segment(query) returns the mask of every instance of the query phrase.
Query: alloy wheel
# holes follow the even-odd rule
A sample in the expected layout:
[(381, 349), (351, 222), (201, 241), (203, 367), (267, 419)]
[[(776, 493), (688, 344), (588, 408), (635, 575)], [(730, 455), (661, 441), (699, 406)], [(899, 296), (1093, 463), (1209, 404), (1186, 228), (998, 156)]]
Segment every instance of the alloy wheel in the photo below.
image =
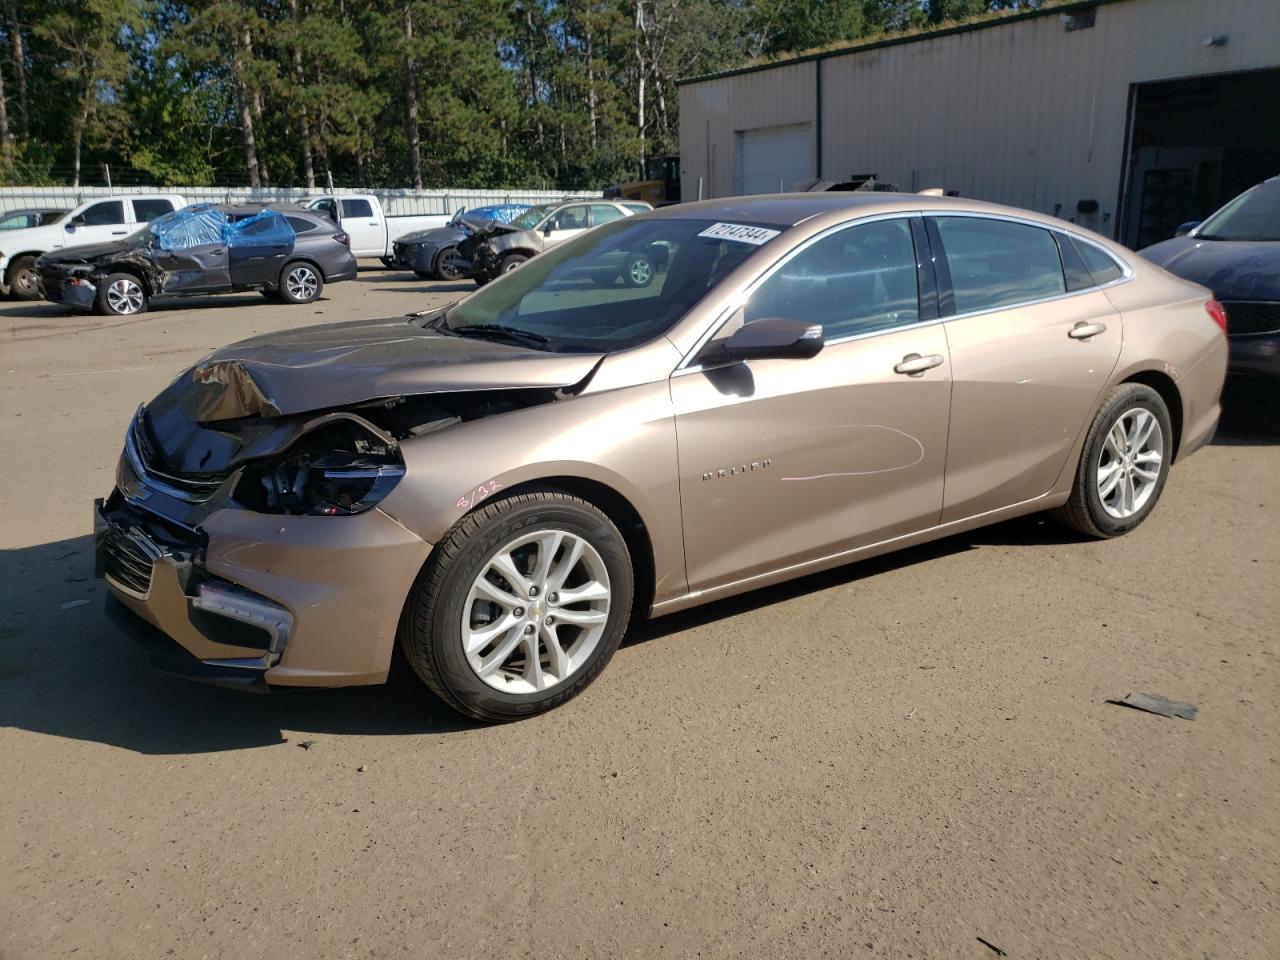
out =
[(1151, 411), (1143, 407), (1134, 407), (1121, 414), (1110, 428), (1102, 445), (1096, 470), (1097, 493), (1104, 511), (1113, 519), (1127, 519), (1142, 511), (1156, 490), (1164, 464), (1164, 439), (1159, 420)]
[(307, 266), (298, 266), (289, 272), (286, 278), (286, 289), (290, 297), (295, 300), (305, 301), (310, 299), (316, 295), (318, 288), (318, 279), (313, 269)]
[(138, 282), (123, 278), (111, 282), (106, 291), (106, 301), (112, 312), (121, 315), (130, 315), (140, 311), (144, 302), (144, 294)]
[(629, 275), (632, 282), (635, 286), (645, 286), (652, 280), (652, 266), (648, 259), (642, 258), (637, 258), (630, 263), (629, 271)]
[(477, 676), (491, 688), (513, 694), (542, 692), (565, 681), (588, 661), (603, 637), (608, 620), (612, 593), (605, 563), (595, 548), (584, 538), (564, 530), (543, 530), (521, 536), (503, 546), (485, 563), (467, 595), (462, 614), (462, 637), (467, 661)]

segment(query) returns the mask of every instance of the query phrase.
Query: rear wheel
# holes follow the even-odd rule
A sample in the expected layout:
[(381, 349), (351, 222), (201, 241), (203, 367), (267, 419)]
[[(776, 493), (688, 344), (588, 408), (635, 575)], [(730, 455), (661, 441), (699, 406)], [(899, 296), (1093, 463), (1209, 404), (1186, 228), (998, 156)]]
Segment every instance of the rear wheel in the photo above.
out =
[(578, 694), (598, 676), (618, 646), (628, 622), (633, 596), (633, 565), (620, 532), (604, 514), (586, 501), (548, 488), (498, 500), (465, 516), (437, 546), (410, 594), (400, 626), (400, 642), (416, 673), (436, 694), (460, 712), (489, 723), (511, 720), (549, 710)]
[(285, 265), (281, 272), (278, 290), (283, 300), (295, 304), (304, 304), (314, 301), (323, 289), (323, 279), (318, 269), (312, 264), (302, 261), (295, 261)]
[(1086, 437), (1070, 498), (1054, 515), (1063, 523), (1092, 537), (1105, 538), (1119, 536), (1139, 525), (1153, 510), (1166, 482), (1173, 448), (1173, 434), (1167, 406), (1157, 392), (1144, 384), (1128, 383), (1118, 386), (1105, 401)]
[(35, 258), (31, 256), (23, 256), (14, 260), (9, 268), (8, 279), (11, 295), (15, 298), (21, 300), (35, 300), (40, 299), (41, 295), (39, 290), (35, 268)]
[(111, 315), (126, 316), (142, 313), (147, 309), (148, 301), (147, 294), (140, 281), (130, 274), (116, 273), (108, 275), (98, 288), (95, 301), (95, 305), (99, 312)]

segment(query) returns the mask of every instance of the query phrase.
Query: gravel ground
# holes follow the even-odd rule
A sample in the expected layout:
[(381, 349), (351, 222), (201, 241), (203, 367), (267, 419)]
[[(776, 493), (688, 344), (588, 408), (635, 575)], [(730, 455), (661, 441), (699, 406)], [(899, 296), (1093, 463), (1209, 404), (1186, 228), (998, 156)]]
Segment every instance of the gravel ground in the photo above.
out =
[[(1280, 620), (1280, 433), (1274, 397), (1233, 398), (1220, 440), (1178, 466), (1151, 521), (1118, 542), (1084, 542), (1032, 517), (643, 624), (588, 693), (560, 711), (518, 724), (484, 729), (459, 719), (398, 669), (387, 687), (247, 696), (152, 675), (101, 613), (103, 587), (91, 579), (91, 500), (108, 492), (125, 425), (136, 407), (211, 348), (248, 335), (312, 322), (391, 314), (449, 301), (470, 288), (370, 270), (306, 308), (270, 303), (255, 295), (211, 298), (125, 320), (67, 315), (49, 304), (1, 304), (0, 489), (0, 957), (660, 957), (996, 957), (984, 940), (1015, 957), (1262, 958), (1280, 955), (1280, 687), (1276, 652)], [(1200, 706), (1194, 723), (1104, 704), (1133, 691), (1153, 691)]]

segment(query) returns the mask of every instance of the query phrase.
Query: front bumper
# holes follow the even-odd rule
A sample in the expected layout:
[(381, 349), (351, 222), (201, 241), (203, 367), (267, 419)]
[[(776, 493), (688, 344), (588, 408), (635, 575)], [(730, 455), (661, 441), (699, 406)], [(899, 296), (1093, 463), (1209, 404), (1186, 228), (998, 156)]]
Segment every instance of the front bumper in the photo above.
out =
[(439, 249), (435, 244), (418, 243), (408, 244), (396, 242), (393, 246), (392, 266), (395, 268), (411, 270), (418, 272), (429, 272), (434, 270), (434, 262)]
[(73, 277), (48, 269), (37, 273), (37, 284), (42, 297), (49, 302), (57, 303), (83, 311), (91, 311), (95, 303), (98, 288), (86, 277)]
[[(386, 679), (401, 609), (431, 546), (378, 510), (350, 517), (268, 516), (229, 506), (210, 513), (198, 531), (185, 530), (148, 511), (143, 504), (126, 502), (118, 492), (95, 505), (96, 563), (114, 598), (134, 617), (134, 635), (151, 642), (152, 661), (161, 669), (223, 684), (242, 676), (238, 685), (265, 689), (267, 684), (333, 686), (379, 683)], [(178, 646), (160, 661), (154, 646), (157, 632)], [(175, 651), (184, 669), (172, 669)]]

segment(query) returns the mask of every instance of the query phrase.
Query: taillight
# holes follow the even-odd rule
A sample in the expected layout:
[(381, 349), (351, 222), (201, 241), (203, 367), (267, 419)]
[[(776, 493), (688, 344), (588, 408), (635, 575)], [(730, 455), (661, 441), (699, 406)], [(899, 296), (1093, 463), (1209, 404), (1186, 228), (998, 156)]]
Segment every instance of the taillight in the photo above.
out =
[(336, 233), (331, 238), (344, 245), (350, 246), (350, 238), (348, 234), (344, 232), (340, 233)]
[(1215, 299), (1211, 299), (1206, 302), (1205, 307), (1206, 311), (1213, 320), (1221, 329), (1225, 335), (1228, 331), (1228, 320), (1226, 311), (1223, 305)]

